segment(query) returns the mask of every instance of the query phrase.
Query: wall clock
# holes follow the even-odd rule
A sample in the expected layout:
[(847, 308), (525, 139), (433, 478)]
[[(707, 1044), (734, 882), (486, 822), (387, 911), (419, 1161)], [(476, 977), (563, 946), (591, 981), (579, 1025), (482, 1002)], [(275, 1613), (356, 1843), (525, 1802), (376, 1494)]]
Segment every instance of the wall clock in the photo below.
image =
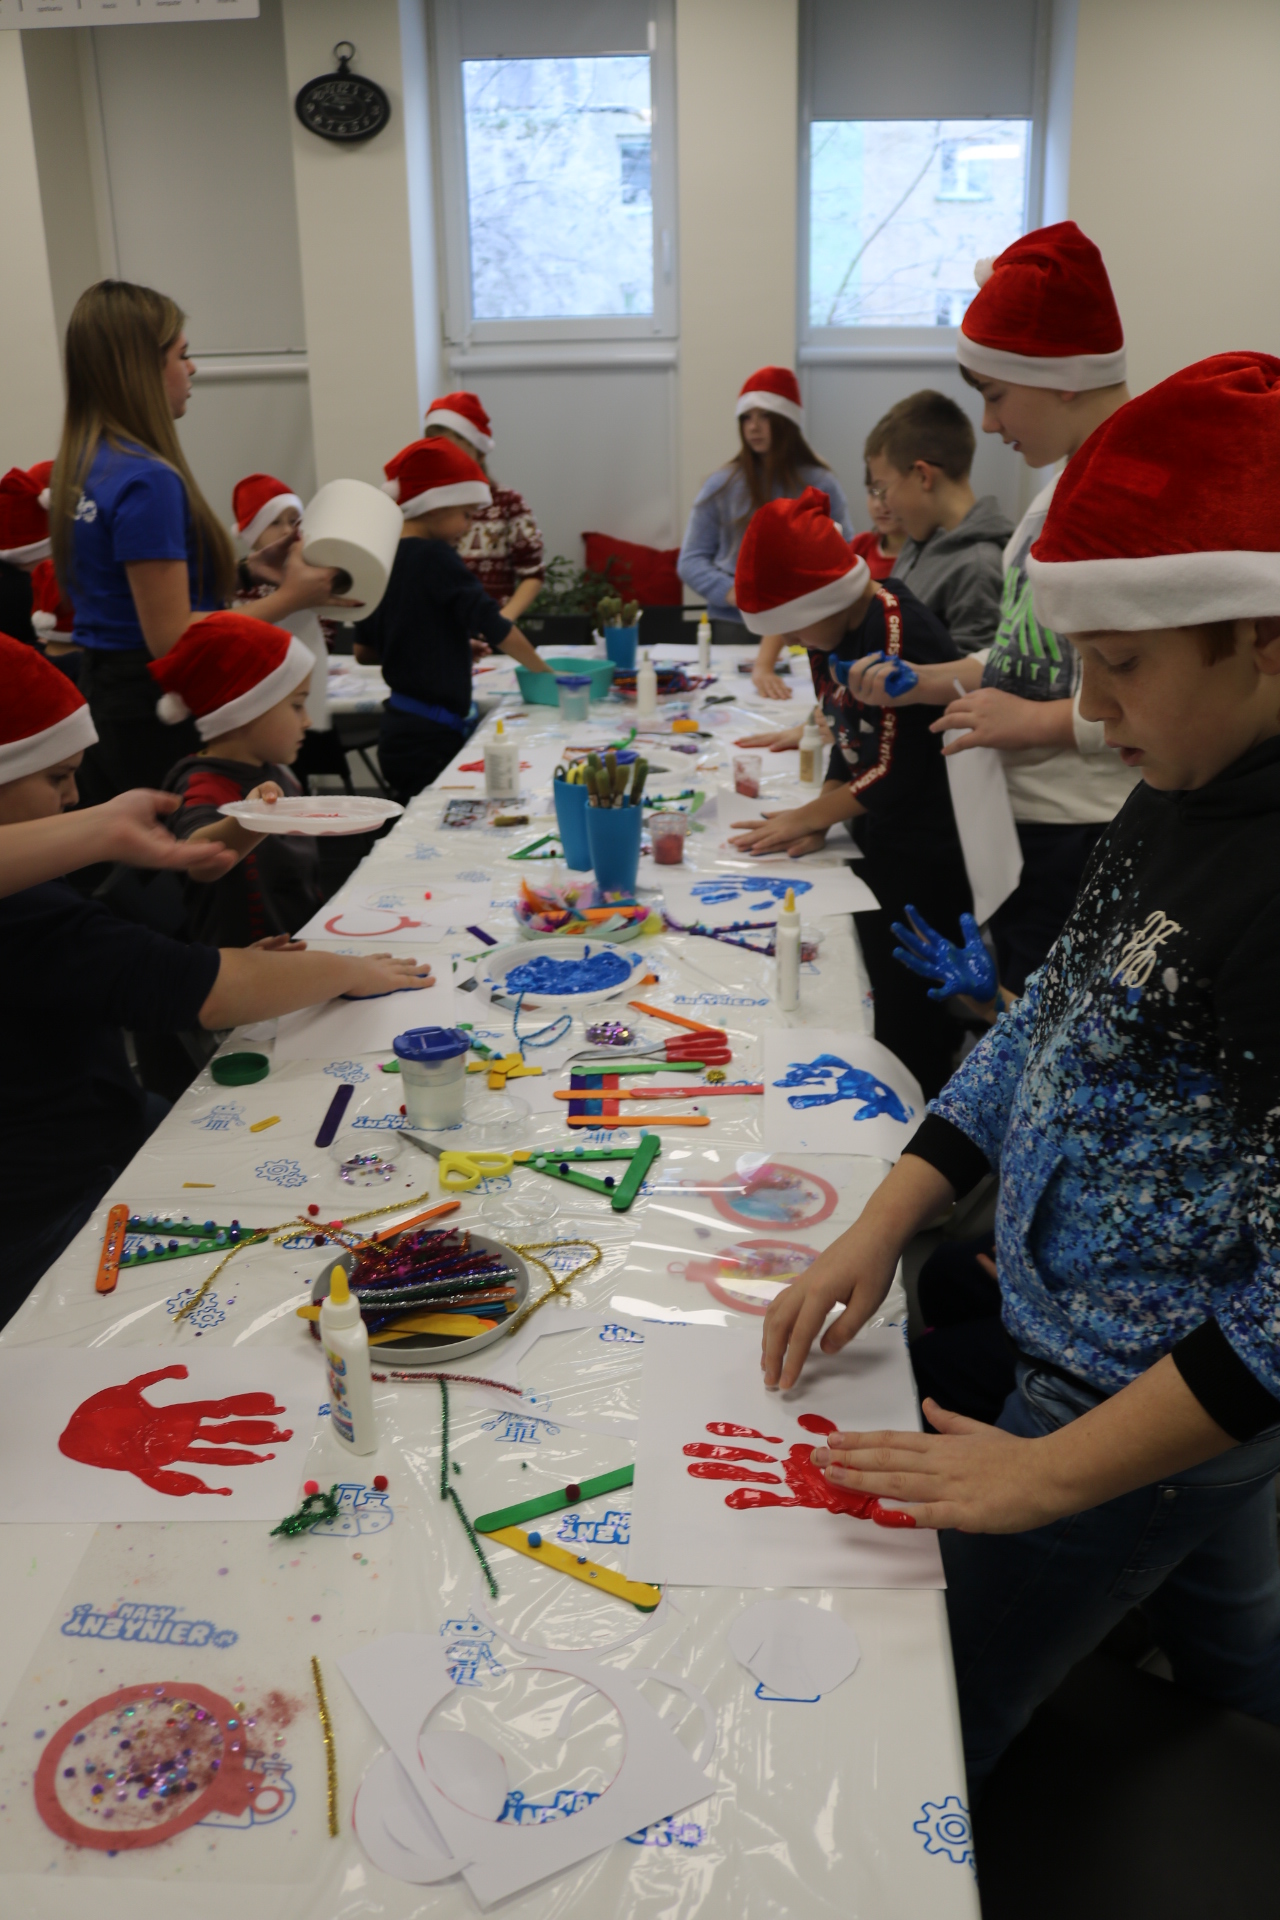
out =
[(339, 64), (336, 72), (319, 76), (305, 84), (296, 95), (295, 110), (301, 123), (321, 138), (340, 143), (359, 142), (373, 137), (385, 128), (390, 118), (391, 106), (386, 92), (374, 82), (352, 74), (349, 67), (357, 49), (348, 41), (340, 41), (332, 51)]

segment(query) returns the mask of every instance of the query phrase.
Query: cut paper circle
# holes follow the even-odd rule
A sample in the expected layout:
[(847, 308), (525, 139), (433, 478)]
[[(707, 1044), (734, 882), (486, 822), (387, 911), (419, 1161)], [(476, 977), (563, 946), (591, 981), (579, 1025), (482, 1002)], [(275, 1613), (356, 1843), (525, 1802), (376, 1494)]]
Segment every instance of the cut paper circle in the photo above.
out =
[(385, 1751), (372, 1763), (359, 1788), (354, 1806), (354, 1822), (357, 1836), (373, 1864), (383, 1872), (408, 1884), (433, 1884), (459, 1873), (462, 1864), (451, 1856), (402, 1766), (393, 1754)]
[(840, 1686), (855, 1670), (861, 1658), (860, 1644), (854, 1630), (834, 1613), (790, 1598), (769, 1598), (754, 1603), (738, 1616), (728, 1632), (728, 1647), (735, 1657), (758, 1680), (757, 1694), (761, 1699), (810, 1703)]
[(746, 1176), (736, 1173), (709, 1190), (714, 1207), (726, 1218), (738, 1225), (799, 1228), (817, 1225), (835, 1212), (839, 1197), (834, 1186), (818, 1175), (768, 1159)]

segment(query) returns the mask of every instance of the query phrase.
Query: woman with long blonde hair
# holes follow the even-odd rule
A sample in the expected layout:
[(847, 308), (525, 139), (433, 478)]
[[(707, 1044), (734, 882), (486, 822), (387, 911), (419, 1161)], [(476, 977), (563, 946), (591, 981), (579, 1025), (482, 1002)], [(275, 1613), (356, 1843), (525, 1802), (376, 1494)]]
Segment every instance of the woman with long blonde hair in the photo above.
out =
[[(173, 761), (196, 748), (194, 732), (161, 724), (147, 660), (166, 654), (192, 622), (228, 602), (234, 589), (234, 556), (227, 533), (203, 497), (183, 454), (174, 423), (185, 413), (195, 369), (189, 355), (184, 315), (173, 300), (147, 287), (106, 279), (82, 293), (68, 323), (65, 349), (67, 398), (64, 428), (51, 483), (50, 527), (56, 572), (75, 607), (74, 643), (84, 649), (81, 682), (99, 737), (89, 756), (87, 785), (96, 801), (133, 786), (160, 787)], [(253, 617), (276, 623), (296, 610), (332, 600), (333, 574), (305, 565), (295, 544), (275, 592), (243, 609)]]

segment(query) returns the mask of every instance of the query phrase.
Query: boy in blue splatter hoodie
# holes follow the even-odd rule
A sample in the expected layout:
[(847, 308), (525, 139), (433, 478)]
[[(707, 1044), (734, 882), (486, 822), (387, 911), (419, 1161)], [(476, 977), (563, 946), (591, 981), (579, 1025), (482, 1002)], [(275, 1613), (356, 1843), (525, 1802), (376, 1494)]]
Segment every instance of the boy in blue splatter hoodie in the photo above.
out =
[(1063, 475), (1029, 562), (1037, 618), (1071, 639), (1082, 660), (1081, 707), (1142, 780), (1097, 847), (1064, 931), (1024, 995), (964, 1062), (859, 1220), (772, 1308), (765, 1329), (765, 1380), (791, 1386), (832, 1304), (847, 1308), (820, 1344), (835, 1352), (876, 1312), (910, 1236), (992, 1166), (1002, 1177), (995, 1239), (1005, 1325), (1017, 1351), (1017, 1384), (994, 1427), (924, 1404), (935, 1434), (838, 1434), (814, 1456), (835, 1482), (876, 1494), (940, 1530), (970, 1785), (976, 1791), (1038, 1703), (1135, 1603), (1141, 1605), (1180, 1682), (1214, 1700), (1280, 1724), (1280, 1586), (1273, 1483), (1280, 1461), (1280, 1009), (1274, 978), (1280, 938), (1280, 359), (1239, 352), (1200, 362), (1138, 398), (1098, 427)]

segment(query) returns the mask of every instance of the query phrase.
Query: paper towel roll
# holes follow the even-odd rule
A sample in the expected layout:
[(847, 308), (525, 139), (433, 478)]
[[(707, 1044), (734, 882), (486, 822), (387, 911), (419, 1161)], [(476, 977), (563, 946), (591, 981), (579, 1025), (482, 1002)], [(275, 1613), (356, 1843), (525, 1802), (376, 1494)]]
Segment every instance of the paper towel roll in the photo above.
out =
[(336, 596), (360, 601), (360, 606), (341, 610), (343, 620), (361, 622), (373, 612), (383, 597), (404, 524), (400, 508), (381, 490), (355, 479), (336, 479), (323, 486), (303, 512), (302, 524), (303, 558), (313, 566), (341, 569), (350, 576), (351, 586)]

